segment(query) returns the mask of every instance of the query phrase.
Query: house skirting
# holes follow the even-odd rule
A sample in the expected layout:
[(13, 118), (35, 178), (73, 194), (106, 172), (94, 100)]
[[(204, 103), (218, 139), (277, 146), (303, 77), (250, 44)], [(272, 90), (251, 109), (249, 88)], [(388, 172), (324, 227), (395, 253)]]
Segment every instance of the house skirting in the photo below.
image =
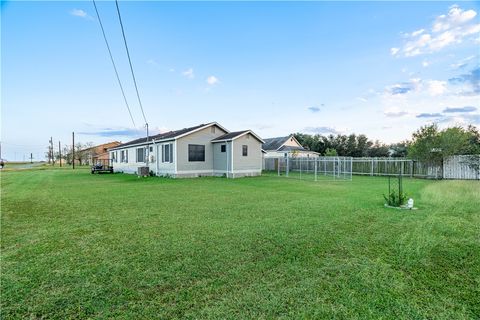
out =
[[(174, 170), (158, 170), (157, 176), (171, 177), (176, 178), (191, 178), (203, 176), (224, 176), (228, 178), (236, 178), (250, 176), (257, 176), (261, 175), (261, 170), (247, 169), (242, 170), (234, 170), (233, 172), (225, 170), (180, 170), (175, 172)], [(114, 172), (124, 173), (131, 174), (137, 174), (138, 166), (123, 166), (121, 167), (114, 168)], [(155, 168), (150, 165), (150, 171), (155, 173)]]
[(185, 170), (183, 171), (179, 171), (172, 176), (178, 178), (191, 178), (203, 176), (224, 176), (228, 178), (236, 178), (250, 176), (261, 176), (261, 170), (235, 170), (232, 172), (225, 170)]

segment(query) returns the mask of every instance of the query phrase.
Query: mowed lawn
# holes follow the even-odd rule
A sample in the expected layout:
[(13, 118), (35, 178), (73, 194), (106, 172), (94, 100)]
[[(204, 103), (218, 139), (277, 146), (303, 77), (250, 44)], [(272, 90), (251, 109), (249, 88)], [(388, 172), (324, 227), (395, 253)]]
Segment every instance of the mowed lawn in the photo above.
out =
[(480, 181), (450, 181), (404, 180), (404, 189), (415, 201), (418, 211), (402, 211), (383, 208), (383, 194), (387, 189), (386, 178), (354, 177), (352, 182), (317, 182), (271, 177), (235, 179), (215, 178), (184, 179), (140, 178), (130, 175), (92, 175), (86, 170), (15, 170), (1, 173), (1, 259), (1, 318), (120, 318), (124, 319), (167, 318), (229, 319), (298, 318), (471, 319), (480, 318)]

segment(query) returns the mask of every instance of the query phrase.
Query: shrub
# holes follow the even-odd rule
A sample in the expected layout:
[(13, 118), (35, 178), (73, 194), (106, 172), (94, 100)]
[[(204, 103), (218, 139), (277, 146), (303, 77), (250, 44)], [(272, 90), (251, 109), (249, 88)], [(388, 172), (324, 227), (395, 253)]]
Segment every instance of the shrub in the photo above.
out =
[(406, 196), (404, 193), (400, 192), (397, 194), (396, 192), (392, 191), (388, 196), (384, 195), (384, 198), (388, 205), (391, 206), (395, 207), (399, 207), (405, 204), (406, 202)]

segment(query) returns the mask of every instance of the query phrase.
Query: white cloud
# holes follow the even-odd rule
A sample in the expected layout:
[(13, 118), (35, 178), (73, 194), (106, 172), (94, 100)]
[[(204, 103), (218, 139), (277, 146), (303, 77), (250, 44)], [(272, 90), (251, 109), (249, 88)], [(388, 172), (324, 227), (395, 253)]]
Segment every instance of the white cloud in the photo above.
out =
[(425, 59), (422, 63), (423, 68), (424, 67), (428, 67), (430, 64), (430, 62), (426, 60)]
[(420, 90), (422, 86), (422, 80), (418, 78), (413, 78), (405, 82), (397, 83), (393, 85), (386, 88), (386, 92), (391, 95), (402, 95)]
[(324, 126), (319, 126), (315, 127), (306, 127), (305, 126), (304, 131), (311, 133), (318, 134), (342, 134), (344, 131), (334, 127)]
[(386, 110), (385, 109), (384, 114), (386, 117), (395, 118), (403, 117), (404, 116), (409, 115), (409, 112), (405, 111), (406, 110), (401, 110), (398, 108), (390, 108)]
[(467, 57), (458, 61), (459, 62), (453, 63), (449, 66), (454, 69), (459, 69), (463, 68), (469, 64), (473, 59), (478, 58), (474, 55)]
[(417, 36), (421, 34), (425, 31), (425, 29), (422, 29), (412, 32), (411, 36), (413, 37)]
[(447, 81), (433, 80), (423, 80), (419, 78), (412, 78), (407, 81), (394, 84), (390, 86), (386, 87), (385, 93), (388, 95), (400, 97), (408, 94), (411, 96), (412, 94), (416, 95), (439, 96), (444, 94), (448, 92)]
[(478, 14), (473, 10), (466, 11), (455, 5), (449, 8), (448, 14), (440, 15), (435, 19), (429, 32), (424, 29), (417, 30), (409, 34), (404, 34), (405, 42), (401, 48), (391, 48), (391, 55), (397, 55), (401, 54), (407, 57), (410, 57), (439, 51), (446, 47), (476, 39), (475, 35), (480, 34), (480, 24), (475, 22), (475, 16)]
[(457, 5), (452, 5), (447, 15), (441, 15), (436, 18), (432, 30), (434, 32), (439, 32), (447, 30), (466, 23), (473, 19), (477, 14), (474, 10), (465, 11)]
[(391, 48), (390, 51), (391, 55), (395, 55), (394, 56), (400, 51), (400, 48)]
[(431, 35), (429, 34), (424, 34), (412, 41), (407, 42), (403, 49), (403, 53), (407, 56), (415, 56), (422, 53), (422, 50), (428, 45), (431, 40)]
[(357, 97), (356, 99), (362, 102), (368, 102), (368, 99), (367, 99), (363, 97)]
[(216, 78), (216, 77), (212, 75), (208, 77), (207, 78), (206, 80), (207, 84), (211, 85), (215, 85), (216, 84), (219, 82), (218, 78)]
[(446, 91), (447, 93), (447, 82), (445, 81), (433, 80), (429, 80), (427, 83), (428, 87), (428, 91), (431, 96), (436, 96), (444, 94)]
[(193, 79), (195, 77), (193, 68), (190, 68), (182, 72), (182, 75), (189, 79)]
[(94, 19), (93, 18), (87, 14), (87, 12), (81, 9), (74, 9), (70, 11), (70, 14), (74, 16), (79, 17), (90, 20)]

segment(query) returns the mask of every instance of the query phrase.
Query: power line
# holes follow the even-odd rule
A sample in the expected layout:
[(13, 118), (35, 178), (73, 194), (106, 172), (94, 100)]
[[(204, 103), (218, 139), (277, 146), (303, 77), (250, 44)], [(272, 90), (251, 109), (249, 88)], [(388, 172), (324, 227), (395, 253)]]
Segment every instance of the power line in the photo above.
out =
[(122, 93), (123, 98), (134, 127), (136, 127), (135, 122), (133, 117), (128, 103), (126, 97), (116, 66), (113, 57), (105, 32), (95, 1), (96, 0), (92, 0), (101, 29), (105, 43), (107, 47), (112, 64), (115, 72), (118, 83)]
[(118, 1), (119, 0), (115, 0), (118, 16), (122, 32), (124, 42), (127, 55), (134, 84), (139, 104), (147, 130), (147, 140), (148, 138), (148, 123), (144, 112), (142, 103), (140, 97), (134, 72), (131, 60), (127, 43), (123, 25), (119, 8)]

